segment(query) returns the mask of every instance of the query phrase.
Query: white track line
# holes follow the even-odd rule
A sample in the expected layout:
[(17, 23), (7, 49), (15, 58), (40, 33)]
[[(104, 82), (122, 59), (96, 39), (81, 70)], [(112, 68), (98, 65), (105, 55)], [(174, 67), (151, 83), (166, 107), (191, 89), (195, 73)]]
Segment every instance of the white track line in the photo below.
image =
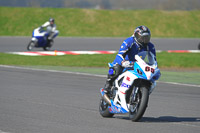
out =
[(200, 87), (200, 85), (198, 85), (186, 84), (173, 82), (169, 82), (157, 81), (157, 82), (170, 84), (179, 85), (187, 86), (192, 87)]
[(81, 75), (90, 76), (103, 77), (107, 77), (104, 75), (92, 74), (86, 73), (76, 72), (66, 71), (52, 70), (37, 69), (35, 68), (22, 67), (14, 66), (4, 65), (0, 65), (0, 67), (9, 68), (19, 69), (28, 70), (39, 71), (50, 72), (63, 73), (72, 74)]
[[(66, 71), (52, 70), (37, 69), (33, 68), (22, 67), (14, 66), (4, 65), (0, 65), (0, 67), (9, 68), (20, 69), (27, 70), (40, 71), (49, 72), (64, 73), (70, 74), (83, 75), (88, 76), (103, 77), (108, 77), (105, 75), (91, 74), (87, 73), (75, 72)], [(169, 82), (157, 81), (157, 82), (170, 84), (179, 85), (193, 87), (200, 87), (200, 85), (185, 84), (173, 82)]]

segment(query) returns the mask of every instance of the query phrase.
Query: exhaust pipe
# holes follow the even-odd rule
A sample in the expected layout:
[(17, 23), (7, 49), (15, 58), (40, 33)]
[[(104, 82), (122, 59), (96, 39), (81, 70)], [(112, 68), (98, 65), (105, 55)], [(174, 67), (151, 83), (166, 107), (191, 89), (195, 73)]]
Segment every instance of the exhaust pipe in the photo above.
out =
[(111, 106), (111, 102), (108, 96), (106, 95), (108, 94), (104, 94), (103, 97), (103, 98), (106, 102), (107, 103)]

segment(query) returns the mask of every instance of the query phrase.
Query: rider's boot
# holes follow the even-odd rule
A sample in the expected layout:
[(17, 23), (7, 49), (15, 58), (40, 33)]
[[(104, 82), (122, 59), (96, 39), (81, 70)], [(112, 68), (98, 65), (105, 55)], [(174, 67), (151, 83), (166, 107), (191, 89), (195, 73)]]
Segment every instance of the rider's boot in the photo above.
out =
[(56, 33), (52, 33), (48, 36), (48, 40), (53, 40), (53, 38), (55, 38)]
[(104, 90), (105, 94), (107, 94), (110, 98), (112, 95), (112, 89), (111, 91), (112, 85), (117, 76), (121, 73), (122, 69), (121, 65), (117, 64), (113, 67), (115, 68), (111, 67), (110, 66), (109, 70), (105, 86), (104, 85)]
[(48, 40), (52, 40), (53, 38), (54, 37), (50, 36), (49, 35)]
[(53, 40), (54, 39), (48, 36), (47, 39), (47, 46), (51, 46), (51, 43)]
[(110, 98), (111, 94), (111, 90), (112, 84), (112, 80), (113, 79), (109, 78), (109, 75), (106, 81), (106, 85), (105, 83), (104, 90), (105, 94), (107, 94)]

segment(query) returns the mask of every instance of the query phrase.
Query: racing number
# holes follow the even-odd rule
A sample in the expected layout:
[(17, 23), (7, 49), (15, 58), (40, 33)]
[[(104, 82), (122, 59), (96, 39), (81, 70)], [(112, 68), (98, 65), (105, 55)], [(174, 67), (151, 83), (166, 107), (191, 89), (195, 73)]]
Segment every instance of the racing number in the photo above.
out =
[(154, 69), (147, 66), (146, 68), (145, 66), (145, 71), (149, 72), (150, 70), (152, 74), (153, 73), (154, 73), (155, 70)]
[(151, 72), (154, 73), (155, 69), (151, 68)]
[(148, 67), (145, 67), (145, 71), (148, 71), (146, 72), (150, 71), (150, 67), (146, 66)]

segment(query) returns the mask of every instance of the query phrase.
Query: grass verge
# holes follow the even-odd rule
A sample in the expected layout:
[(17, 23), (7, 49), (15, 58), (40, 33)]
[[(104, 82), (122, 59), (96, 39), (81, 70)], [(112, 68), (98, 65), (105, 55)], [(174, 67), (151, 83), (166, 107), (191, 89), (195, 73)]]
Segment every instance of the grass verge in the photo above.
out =
[[(198, 71), (175, 71), (165, 70), (161, 69), (161, 74), (162, 74), (159, 80), (160, 81), (167, 82), (171, 82), (182, 83), (187, 84), (200, 85), (200, 73), (199, 69)], [(59, 66), (19, 66), (22, 67), (37, 69), (52, 70), (65, 71), (74, 72), (87, 73), (92, 74), (105, 75), (105, 78), (108, 72), (108, 68), (96, 67), (77, 67)]]
[(54, 17), (57, 25), (57, 27), (60, 32), (60, 36), (74, 36), (97, 37), (124, 37), (132, 35), (135, 28), (140, 25), (145, 25), (150, 28), (153, 37), (167, 37), (200, 38), (200, 28), (199, 24), (200, 20), (200, 10), (186, 11), (173, 11), (151, 10), (105, 10), (83, 9), (57, 8), (30, 8), (4, 7), (0, 7), (0, 36), (30, 36), (33, 29), (40, 26), (45, 22), (51, 17)]
[[(3, 65), (9, 65), (29, 67), (34, 68), (65, 71), (80, 72), (96, 74), (101, 74), (106, 75), (108, 70), (107, 65), (108, 62), (112, 62), (117, 54), (103, 55), (76, 55), (54, 56), (28, 56), (8, 54), (4, 53), (0, 53), (0, 64)], [(160, 79), (159, 78), (160, 81), (169, 82), (173, 82), (191, 84), (195, 84), (199, 85), (200, 83), (200, 54), (196, 53), (197, 54), (187, 53), (169, 53), (163, 52), (157, 54), (157, 58), (162, 75)], [(179, 71), (172, 71), (169, 69), (175, 69)], [(169, 70), (164, 70), (167, 68)]]
[[(116, 54), (106, 54), (86, 55), (74, 55), (54, 56), (30, 56), (16, 55), (4, 53), (0, 53), (0, 64), (7, 65), (14, 65), (19, 66), (17, 65), (26, 66), (39, 66), (37, 65), (44, 66), (60, 66), (81, 67), (107, 67), (107, 62), (112, 62), (115, 58)], [(174, 53), (160, 52), (162, 53), (157, 53), (157, 58), (158, 64), (160, 68), (168, 68), (187, 69), (200, 69), (200, 54), (198, 53)]]

